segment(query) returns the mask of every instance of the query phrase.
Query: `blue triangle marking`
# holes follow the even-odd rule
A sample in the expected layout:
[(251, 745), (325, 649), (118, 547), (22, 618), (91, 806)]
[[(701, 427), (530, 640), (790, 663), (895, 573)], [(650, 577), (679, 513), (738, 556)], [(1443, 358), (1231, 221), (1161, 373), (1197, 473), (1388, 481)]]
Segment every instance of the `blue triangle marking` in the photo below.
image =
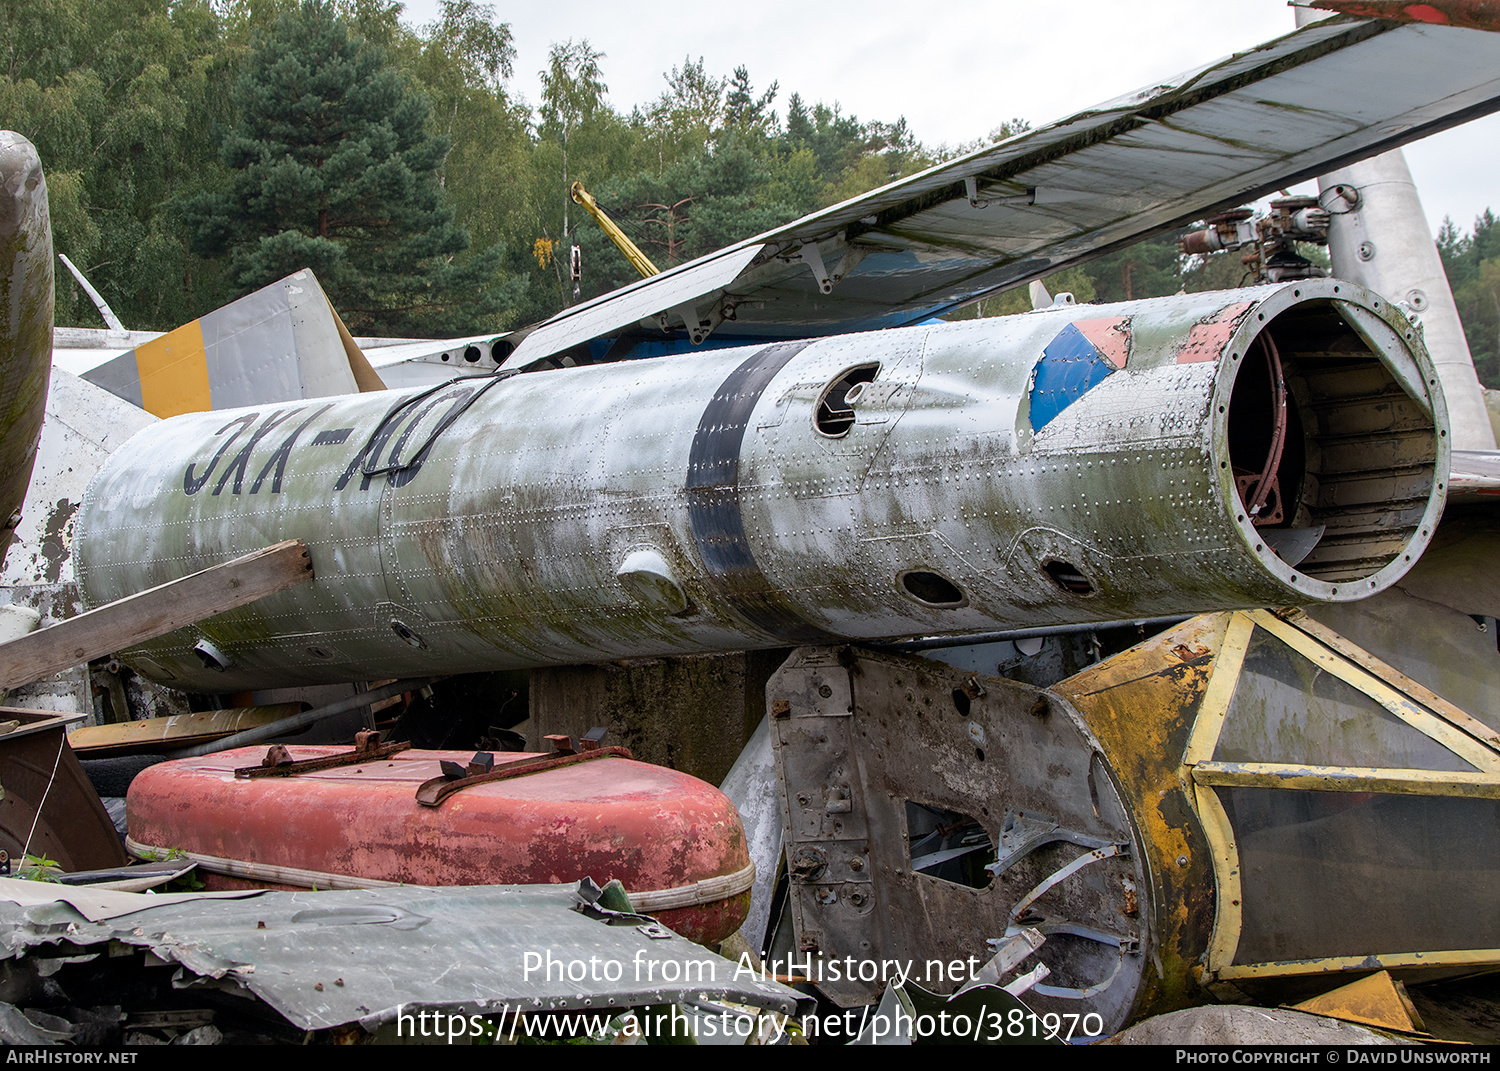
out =
[(1093, 344), (1071, 323), (1063, 328), (1046, 347), (1034, 373), (1030, 397), (1030, 417), (1034, 431), (1040, 431), (1060, 413), (1115, 370), (1099, 353)]

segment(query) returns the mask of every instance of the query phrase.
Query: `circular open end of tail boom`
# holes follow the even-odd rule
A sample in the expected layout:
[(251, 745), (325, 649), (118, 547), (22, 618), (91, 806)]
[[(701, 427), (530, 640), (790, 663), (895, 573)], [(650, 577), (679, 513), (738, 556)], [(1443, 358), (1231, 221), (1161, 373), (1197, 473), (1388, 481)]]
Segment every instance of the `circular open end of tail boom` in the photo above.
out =
[(1238, 331), (1225, 356), (1232, 368), (1214, 400), (1220, 420), (1216, 436), (1221, 485), (1243, 536), (1272, 573), (1311, 598), (1339, 601), (1367, 596), (1398, 579), (1429, 541), (1443, 506), (1450, 445), (1442, 393), (1418, 327), (1385, 300), (1359, 286), (1335, 280), (1315, 280), (1287, 288), (1260, 304)]

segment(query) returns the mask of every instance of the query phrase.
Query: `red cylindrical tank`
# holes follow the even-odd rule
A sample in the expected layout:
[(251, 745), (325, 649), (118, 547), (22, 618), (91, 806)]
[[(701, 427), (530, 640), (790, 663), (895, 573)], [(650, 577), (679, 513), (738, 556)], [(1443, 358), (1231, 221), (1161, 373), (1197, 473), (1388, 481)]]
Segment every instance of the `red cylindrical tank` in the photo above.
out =
[[(601, 884), (618, 877), (640, 912), (654, 914), (668, 927), (700, 943), (715, 944), (732, 934), (746, 918), (753, 875), (740, 818), (731, 801), (711, 785), (671, 769), (611, 756), (463, 788), (432, 808), (417, 803), (417, 786), (441, 775), (440, 760), (466, 765), (473, 753), (408, 750), (371, 761), (285, 776), (236, 780), (234, 769), (261, 765), (263, 746), (152, 765), (131, 783), (127, 805), (130, 848), (142, 857), (178, 850), (197, 860), (211, 889), (256, 886), (333, 888), (384, 884), (443, 885), (567, 883), (590, 877)], [(349, 754), (348, 748), (302, 746), (286, 748), (294, 761)], [(548, 756), (505, 753), (496, 764)]]

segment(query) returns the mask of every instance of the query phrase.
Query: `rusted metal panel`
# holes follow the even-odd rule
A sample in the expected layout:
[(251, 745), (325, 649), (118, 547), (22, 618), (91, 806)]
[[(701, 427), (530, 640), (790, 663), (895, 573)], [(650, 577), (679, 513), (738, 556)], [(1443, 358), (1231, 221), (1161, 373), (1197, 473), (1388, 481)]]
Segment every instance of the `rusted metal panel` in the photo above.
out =
[(1144, 976), (1142, 1002), (1161, 1011), (1203, 1001), (1194, 974), (1209, 941), (1214, 917), (1215, 885), (1210, 847), (1179, 773), (1178, 760), (1187, 750), (1215, 674), (1215, 665), (1231, 622), (1231, 615), (1217, 614), (1196, 618), (1062, 682), (1054, 688), (1080, 711), (1117, 777), (1123, 801), (1138, 826), (1150, 885), (1142, 887), (1141, 896), (1158, 907), (1151, 947), (1162, 967)]
[[(1006, 970), (1027, 973), (1041, 963), (1051, 972), (1027, 992), (1027, 1004), (1039, 1013), (1098, 1014), (1112, 1033), (1150, 1001), (1162, 912), (1171, 907), (1152, 896), (1150, 866), (1115, 773), (1075, 711), (1059, 696), (1000, 678), (979, 677), (922, 659), (844, 648), (810, 647), (797, 651), (768, 686), (778, 775), (784, 796), (786, 851), (798, 956), (809, 960), (819, 989), (843, 1006), (872, 1003), (900, 969), (930, 989), (949, 993), (972, 976), (1004, 938), (1034, 927), (1046, 942)], [(840, 974), (845, 959), (861, 966), (862, 975)], [(862, 965), (885, 965), (882, 978)]]
[(66, 726), (82, 717), (13, 708), (0, 708), (0, 723), (11, 723), (13, 727), (0, 736), (0, 845), (15, 866), (25, 854), (52, 859), (65, 871), (76, 871), (122, 866), (127, 860), (113, 824), (66, 740)]
[[(319, 578), (312, 584), (132, 650), (126, 659), (146, 676), (204, 690), (549, 665), (792, 645), (813, 638), (891, 639), (1161, 616), (1216, 607), (1353, 599), (1388, 586), (1428, 540), (1441, 507), (1447, 448), (1441, 396), (1407, 369), (1429, 369), (1418, 341), (1382, 299), (1329, 279), (1245, 291), (1194, 295), (639, 362), (459, 381), (426, 396), (404, 393), (176, 418), (143, 432), (100, 474), (80, 515), (77, 552), (88, 600), (101, 603), (217, 560), (272, 532), (307, 540)], [(1262, 469), (1271, 419), (1259, 336), (1275, 332), (1299, 422), (1280, 472), (1286, 528), (1329, 531), (1305, 563), (1284, 561), (1243, 504), (1234, 469)], [(1361, 456), (1322, 453), (1357, 428), (1371, 441), (1410, 440), (1399, 475), (1411, 495), (1392, 506), (1346, 503), (1373, 474)], [(1044, 424), (1037, 410), (1044, 353), (1065, 334), (1101, 375), (1058, 396)], [(1225, 325), (1216, 359), (1178, 364), (1179, 347), (1203, 324)], [(1371, 342), (1344, 323), (1331, 302), (1352, 302), (1390, 330)], [(227, 655), (228, 669), (206, 670), (193, 648), (204, 640)], [(1358, 374), (1346, 396), (1324, 372), (1335, 366)], [(834, 418), (827, 399), (848, 400)]]
[[(260, 765), (265, 749), (249, 748), (154, 765), (136, 777), (127, 796), (130, 839), (144, 848), (179, 848), (200, 856), (394, 883), (433, 885), (511, 884), (621, 879), (629, 892), (677, 889), (747, 871), (749, 864), (741, 822), (731, 803), (716, 788), (677, 772), (612, 756), (462, 788), (436, 807), (421, 805), (417, 793), (425, 783), (441, 778), (443, 761), (467, 766), (473, 753), (406, 750), (369, 761), (282, 778), (235, 779), (235, 769)], [(719, 942), (739, 928), (748, 906), (748, 877), (741, 888), (710, 903), (665, 912), (663, 922), (703, 942)], [(305, 760), (348, 754), (348, 748), (286, 747), (291, 760)], [(504, 759), (534, 766), (547, 756), (518, 753)]]

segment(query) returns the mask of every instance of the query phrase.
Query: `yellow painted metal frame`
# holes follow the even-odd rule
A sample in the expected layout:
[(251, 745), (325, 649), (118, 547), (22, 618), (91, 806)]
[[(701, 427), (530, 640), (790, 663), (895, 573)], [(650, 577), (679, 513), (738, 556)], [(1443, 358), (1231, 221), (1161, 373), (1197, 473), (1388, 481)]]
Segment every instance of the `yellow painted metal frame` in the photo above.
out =
[(1389, 685), (1408, 695), (1440, 717), (1500, 750), (1500, 731), (1487, 725), (1393, 667), (1375, 658), (1337, 633), (1301, 612), (1286, 614), (1285, 618), (1299, 630), (1372, 673)]
[(1354, 665), (1287, 621), (1263, 611), (1252, 611), (1248, 614), (1254, 622), (1329, 673), (1374, 699), (1396, 716), (1439, 743), (1477, 769), (1500, 773), (1500, 752), (1487, 744), (1430, 712), (1377, 677)]
[(1219, 739), (1231, 700), (1237, 685), (1254, 625), (1253, 620), (1243, 612), (1235, 612), (1230, 617), (1199, 712), (1183, 758), (1183, 766), (1188, 769), (1210, 759)]
[(1500, 798), (1500, 780), (1488, 773), (1437, 771), (1413, 769), (1334, 767), (1271, 763), (1232, 763), (1204, 762), (1193, 769), (1194, 786), (1231, 786), (1307, 790), (1485, 798)]
[(1218, 896), (1216, 916), (1208, 950), (1208, 966), (1210, 971), (1215, 971), (1215, 964), (1231, 964), (1237, 951), (1242, 923), (1242, 892), (1239, 874), (1239, 854), (1232, 827), (1221, 801), (1211, 786), (1195, 784), (1190, 795), (1210, 846)]
[[(1500, 733), (1298, 610), (1280, 614), (1257, 610), (1233, 612), (1182, 761), (1180, 776), (1202, 824), (1211, 850), (1218, 894), (1205, 980), (1249, 980), (1369, 969), (1436, 966), (1486, 966), (1500, 963), (1500, 949), (1406, 952), (1252, 964), (1234, 964), (1243, 922), (1239, 855), (1232, 825), (1215, 789), (1222, 787), (1381, 793), (1476, 798), (1500, 798)], [(1275, 763), (1217, 762), (1213, 758), (1254, 630), (1259, 626), (1327, 672), (1380, 703), (1388, 711), (1474, 767), (1474, 772), (1328, 766)]]
[(1217, 978), (1227, 981), (1275, 978), (1352, 971), (1429, 967), (1488, 967), (1500, 962), (1500, 949), (1471, 949), (1445, 951), (1386, 953), (1364, 956), (1335, 957), (1226, 966), (1215, 971)]

